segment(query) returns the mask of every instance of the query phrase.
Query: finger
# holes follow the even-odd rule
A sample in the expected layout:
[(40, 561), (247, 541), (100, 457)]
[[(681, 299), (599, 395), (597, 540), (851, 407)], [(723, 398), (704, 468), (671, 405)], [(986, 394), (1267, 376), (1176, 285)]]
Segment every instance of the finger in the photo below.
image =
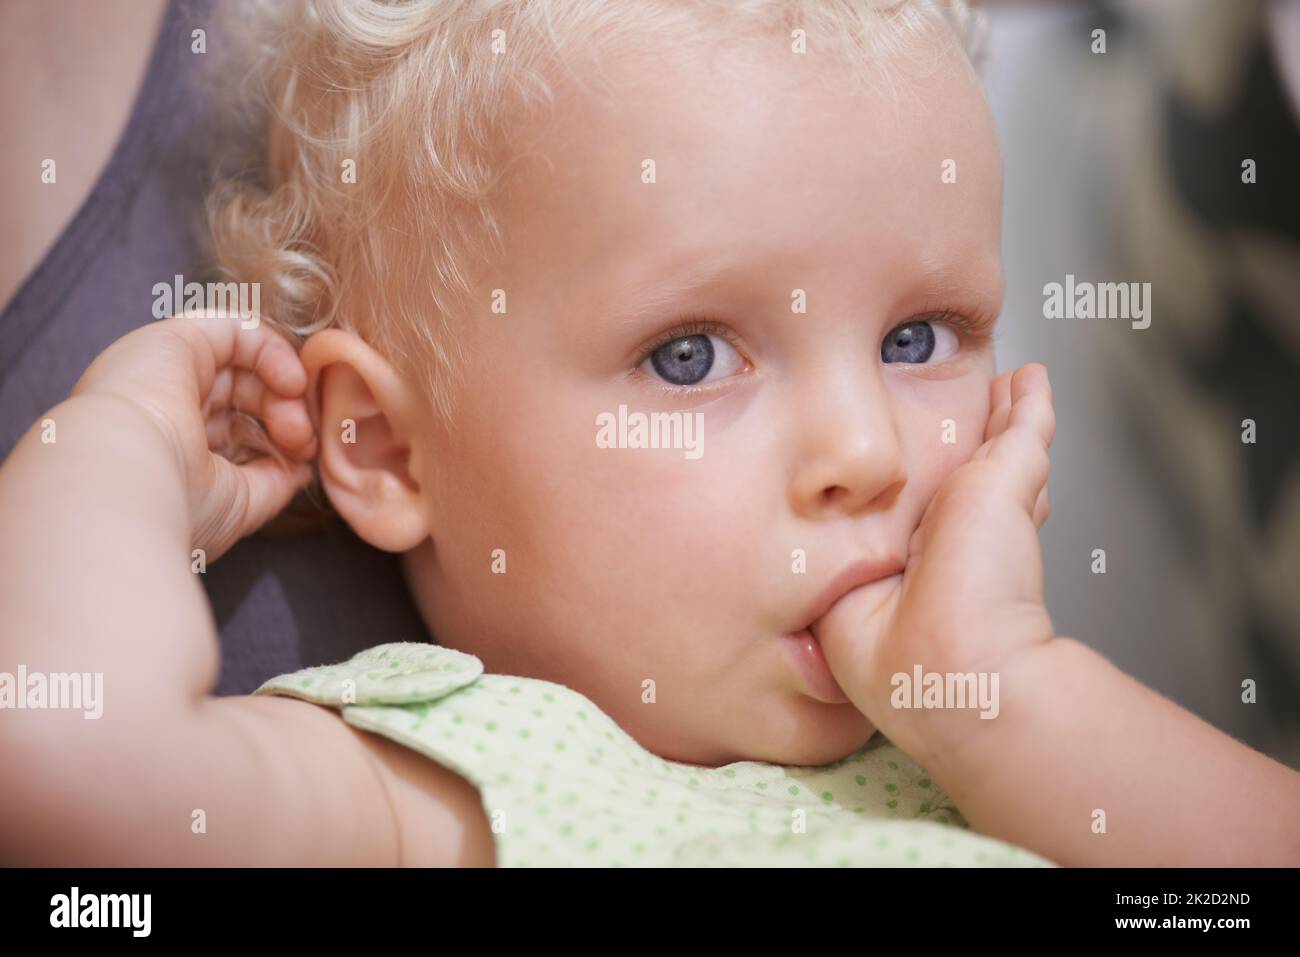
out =
[(1032, 517), (1036, 527), (1041, 529), (1047, 520), (1049, 515), (1048, 486), (1045, 484), (1042, 488), (1035, 503)]
[(251, 326), (248, 322), (237, 317), (225, 317), (195, 312), (171, 321), (179, 324), (176, 328), (195, 345), (206, 345), (207, 362), (201, 361), (198, 368), (201, 397), (208, 398), (220, 369), (229, 366), (253, 372), (269, 387), (280, 395), (291, 397), (302, 395), (306, 387), (306, 372), (293, 346), (263, 321)]
[(1038, 498), (1047, 481), (1050, 463), (1046, 445), (1038, 434), (1029, 428), (1012, 425), (991, 444), (989, 460), (998, 463), (998, 472), (1007, 485), (1008, 494), (1021, 505), (1030, 517), (1034, 516)]
[(268, 388), (265, 382), (254, 372), (232, 366), (227, 366), (218, 370), (213, 380), (212, 387), (205, 404), (205, 415), (216, 415), (229, 410), (261, 416), (270, 399), (277, 397)]
[(229, 408), (234, 387), (234, 370), (228, 367), (215, 370), (213, 380), (203, 407), (203, 412), (205, 416), (213, 415)]
[[(1049, 466), (1047, 451), (1054, 437), (1055, 417), (1051, 402), (1051, 389), (1046, 368), (1039, 363), (1030, 363), (995, 379), (994, 399), (999, 405), (990, 419), (988, 430), (992, 436), (972, 455), (972, 462), (990, 458), (998, 462), (1011, 487), (1011, 493), (1030, 515), (1034, 515), (1039, 493), (1046, 483)], [(1003, 404), (1004, 390), (1007, 404)]]
[(1050, 448), (1055, 432), (1055, 419), (1050, 382), (1046, 368), (1039, 363), (1030, 363), (1018, 369), (1012, 381), (1012, 401), (1008, 428), (1019, 427), (1030, 429), (1040, 438), (1046, 448)]
[(238, 413), (243, 413), (264, 423), (265, 411), (270, 398), (274, 397), (260, 377), (250, 371), (230, 366), (226, 366), (217, 370), (212, 387), (204, 406), (204, 411), (210, 448), (220, 448), (227, 443), (233, 431), (232, 424)]
[(270, 457), (261, 457), (241, 466), (215, 456), (211, 460), (210, 502), (214, 503), (210, 514), (196, 517), (199, 539), (208, 551), (210, 559), (218, 557), (240, 540), (256, 531), (285, 507), (299, 488), (311, 479), (311, 468), (304, 463), (286, 469)]
[(239, 470), (249, 486), (249, 504), (242, 527), (236, 540), (251, 534), (284, 509), (299, 489), (309, 481), (312, 475), (310, 466), (300, 463), (290, 468), (285, 468), (270, 458), (262, 457), (240, 466), (229, 466)]
[(305, 461), (314, 458), (317, 450), (316, 435), (304, 400), (284, 398), (268, 394), (263, 406), (262, 417), (268, 434), (278, 447), (291, 457)]
[(260, 417), (266, 401), (270, 393), (265, 383), (256, 373), (240, 368), (229, 368), (222, 370), (218, 377), (220, 379), (228, 373), (233, 384), (228, 401), (228, 408)]
[(278, 449), (291, 458), (306, 460), (315, 455), (315, 434), (305, 402), (300, 398), (283, 398), (270, 391), (260, 377), (248, 370), (226, 367), (217, 373), (205, 412), (209, 448), (218, 449), (228, 446), (232, 433), (233, 413), (245, 413), (260, 421), (266, 434)]
[(991, 396), (991, 410), (984, 437), (986, 441), (1000, 434), (1005, 429), (1011, 405), (1011, 382), (1014, 371), (1008, 371), (996, 377), (993, 381), (990, 388)]
[(221, 450), (226, 449), (230, 446), (232, 438), (232, 418), (226, 414), (210, 417), (205, 420), (205, 430), (209, 450)]
[(897, 606), (902, 575), (897, 574), (854, 589), (843, 596), (812, 627), (813, 634), (837, 683), (858, 709), (864, 710), (880, 690), (870, 688), (871, 661), (877, 654), (889, 621)]
[(293, 346), (263, 323), (255, 329), (247, 331), (241, 329), (232, 362), (238, 367), (255, 372), (269, 388), (284, 397), (293, 398), (303, 395), (307, 384), (307, 374)]
[(272, 392), (257, 374), (243, 369), (235, 369), (233, 373), (234, 384), (231, 399), (231, 408), (257, 417), (262, 423), (267, 434), (280, 450), (296, 458), (305, 458), (309, 443), (314, 439), (314, 431), (303, 399), (282, 397)]

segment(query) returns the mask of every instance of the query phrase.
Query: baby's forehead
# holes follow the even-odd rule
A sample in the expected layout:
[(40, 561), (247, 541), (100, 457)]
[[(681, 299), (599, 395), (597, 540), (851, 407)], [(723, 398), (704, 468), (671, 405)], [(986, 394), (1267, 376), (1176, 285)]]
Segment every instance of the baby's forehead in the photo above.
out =
[(668, 37), (643, 37), (577, 53), (548, 71), (547, 84), (552, 93), (549, 104), (520, 115), (508, 131), (511, 174), (528, 169), (530, 158), (543, 162), (550, 185), (599, 187), (604, 181), (587, 177), (601, 164), (629, 168), (650, 185), (677, 184), (721, 166), (743, 171), (745, 164), (764, 163), (775, 188), (789, 188), (824, 174), (837, 157), (849, 157), (865, 178), (882, 172), (879, 161), (906, 157), (908, 163), (930, 159), (932, 151), (943, 146), (946, 158), (989, 166), (1000, 165), (991, 117), (974, 71), (951, 37), (930, 33), (912, 35), (888, 54), (864, 63), (822, 53), (794, 53), (781, 38), (706, 40), (676, 46)]
[[(664, 51), (657, 68), (644, 57), (601, 57), (598, 69), (555, 84), (554, 108), (521, 137), (506, 214), (510, 249), (546, 259), (553, 275), (609, 274), (609, 287), (638, 282), (644, 262), (690, 262), (725, 251), (731, 257), (806, 276), (819, 269), (850, 269), (854, 260), (926, 262), (954, 273), (970, 268), (988, 272), (1000, 239), (1001, 167), (992, 121), (973, 72), (957, 50), (927, 45), (923, 69), (901, 49), (892, 82), (862, 89), (837, 88), (832, 79), (842, 67), (801, 60), (784, 45), (762, 47), (750, 42)], [(957, 166), (957, 184), (943, 182), (946, 162)]]
[(859, 48), (837, 35), (833, 41), (793, 42), (781, 29), (730, 33), (725, 22), (688, 31), (659, 29), (584, 43), (563, 43), (545, 56), (537, 78), (553, 95), (554, 110), (539, 111), (547, 125), (569, 113), (576, 119), (590, 119), (594, 105), (636, 116), (647, 107), (684, 113), (707, 108), (722, 109), (737, 103), (788, 105), (802, 98), (804, 107), (828, 99), (860, 97), (865, 101), (890, 100), (902, 111), (937, 84), (949, 84), (948, 94), (961, 100), (982, 102), (977, 75), (955, 36), (943, 26), (911, 31), (881, 25), (876, 28), (878, 48), (869, 45)]

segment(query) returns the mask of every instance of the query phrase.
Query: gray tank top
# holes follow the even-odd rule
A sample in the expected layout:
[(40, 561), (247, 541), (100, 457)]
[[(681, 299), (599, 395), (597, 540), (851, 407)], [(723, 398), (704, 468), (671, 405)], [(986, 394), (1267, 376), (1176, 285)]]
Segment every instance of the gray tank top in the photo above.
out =
[[(199, 57), (191, 52), (191, 31), (204, 27), (209, 51), (219, 42), (207, 0), (171, 0), (141, 88), (124, 131), (96, 185), (46, 257), (20, 287), (0, 316), (0, 456), (6, 457), (23, 433), (43, 412), (65, 398), (87, 365), (114, 340), (153, 318), (153, 285), (178, 275), (199, 276), (207, 267), (198, 229), (212, 166), (203, 143), (213, 115), (204, 85), (197, 80)], [(405, 587), (396, 557), (368, 547), (336, 519), (324, 529), (292, 538), (250, 537), (209, 567), (202, 577), (219, 625), (223, 663), (217, 694), (247, 694), (274, 675), (347, 658), (380, 642), (429, 640)]]

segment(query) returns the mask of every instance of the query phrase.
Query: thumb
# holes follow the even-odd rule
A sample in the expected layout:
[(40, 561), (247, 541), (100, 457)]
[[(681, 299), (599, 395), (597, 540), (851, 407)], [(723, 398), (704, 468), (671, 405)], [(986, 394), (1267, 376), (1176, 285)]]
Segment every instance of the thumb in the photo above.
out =
[(207, 550), (210, 560), (214, 560), (243, 538), (255, 532), (284, 508), (298, 490), (311, 479), (310, 465), (301, 462), (288, 468), (269, 457), (260, 457), (242, 465), (236, 465), (223, 457), (212, 455), (210, 459), (215, 473), (210, 483), (212, 508), (210, 515), (196, 523), (198, 543)]
[(238, 471), (248, 485), (249, 493), (248, 504), (241, 526), (238, 530), (238, 539), (252, 534), (273, 518), (286, 507), (296, 493), (309, 482), (312, 476), (311, 466), (305, 463), (282, 464), (270, 457), (262, 456), (243, 465), (231, 466)]
[(872, 700), (879, 692), (871, 686), (873, 679), (873, 663), (878, 654), (879, 646), (897, 603), (901, 575), (895, 575), (857, 588), (842, 597), (812, 628), (830, 670), (841, 688), (857, 709), (871, 718), (878, 709)]

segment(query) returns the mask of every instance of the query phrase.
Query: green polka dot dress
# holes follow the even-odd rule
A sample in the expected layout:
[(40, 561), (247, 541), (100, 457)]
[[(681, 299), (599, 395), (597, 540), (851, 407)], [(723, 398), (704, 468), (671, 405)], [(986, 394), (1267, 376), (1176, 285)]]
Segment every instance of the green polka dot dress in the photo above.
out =
[(343, 663), (306, 669), (267, 680), (255, 693), (288, 695), (338, 709), (350, 725), (391, 738), (457, 772), (476, 786), (493, 831), (499, 866), (1052, 866), (1032, 853), (972, 832), (948, 797), (923, 770), (879, 734), (849, 757), (821, 767), (796, 767), (744, 761), (712, 769), (665, 760), (645, 749), (580, 692), (539, 679), (485, 673), (477, 657), (427, 643), (389, 643), (370, 648)]

